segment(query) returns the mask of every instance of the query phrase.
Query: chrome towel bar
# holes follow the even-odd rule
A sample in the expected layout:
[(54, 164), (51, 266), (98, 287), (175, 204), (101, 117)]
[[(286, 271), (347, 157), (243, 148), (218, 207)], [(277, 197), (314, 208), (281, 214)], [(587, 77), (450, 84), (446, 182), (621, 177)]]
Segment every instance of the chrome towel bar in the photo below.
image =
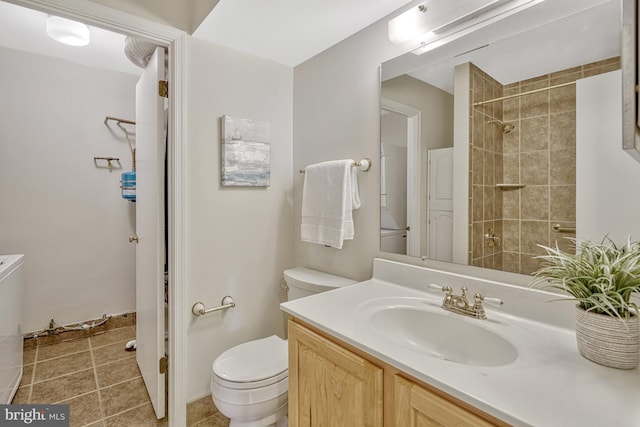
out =
[(204, 303), (200, 302), (195, 303), (192, 308), (192, 313), (197, 316), (201, 316), (209, 313), (235, 307), (236, 305), (232, 297), (227, 295), (221, 301), (221, 305), (206, 310)]
[[(359, 168), (362, 172), (368, 172), (371, 168), (372, 163), (370, 159), (368, 158), (363, 158), (363, 159), (359, 161), (355, 161), (352, 165), (352, 167), (355, 167)], [(305, 169), (299, 169), (299, 173), (303, 174), (305, 173)]]

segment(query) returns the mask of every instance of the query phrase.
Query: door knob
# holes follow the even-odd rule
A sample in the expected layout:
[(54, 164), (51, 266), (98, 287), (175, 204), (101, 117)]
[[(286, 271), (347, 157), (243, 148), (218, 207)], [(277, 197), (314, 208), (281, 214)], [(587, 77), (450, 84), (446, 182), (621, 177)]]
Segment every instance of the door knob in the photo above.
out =
[(134, 242), (138, 243), (138, 236), (136, 235), (132, 235), (134, 236), (129, 236), (129, 241), (130, 243)]

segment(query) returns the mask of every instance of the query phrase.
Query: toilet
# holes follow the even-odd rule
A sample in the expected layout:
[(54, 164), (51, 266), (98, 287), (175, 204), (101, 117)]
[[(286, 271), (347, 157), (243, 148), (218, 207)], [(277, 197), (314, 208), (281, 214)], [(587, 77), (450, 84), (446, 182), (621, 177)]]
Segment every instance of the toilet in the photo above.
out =
[[(287, 341), (275, 335), (243, 343), (229, 349), (216, 358), (212, 366), (213, 373), (211, 383), (212, 400), (219, 411), (230, 419), (230, 427), (255, 427), (276, 426), (281, 427), (287, 425), (288, 357)], [(283, 271), (288, 301), (353, 284), (356, 281), (306, 268), (298, 267)]]

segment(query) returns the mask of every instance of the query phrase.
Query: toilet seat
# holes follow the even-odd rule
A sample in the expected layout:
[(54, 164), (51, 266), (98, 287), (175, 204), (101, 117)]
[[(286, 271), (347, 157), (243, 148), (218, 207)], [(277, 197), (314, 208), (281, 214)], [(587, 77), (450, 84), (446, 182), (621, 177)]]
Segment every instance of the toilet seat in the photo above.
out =
[(213, 381), (222, 386), (233, 389), (251, 389), (268, 386), (277, 383), (288, 376), (288, 358), (287, 341), (275, 335), (241, 344), (222, 353), (213, 363)]

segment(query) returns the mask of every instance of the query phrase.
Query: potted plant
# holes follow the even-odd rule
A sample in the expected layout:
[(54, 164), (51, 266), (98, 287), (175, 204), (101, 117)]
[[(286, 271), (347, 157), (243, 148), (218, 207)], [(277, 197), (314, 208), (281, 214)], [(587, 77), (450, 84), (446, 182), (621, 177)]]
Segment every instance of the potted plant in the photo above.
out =
[(579, 352), (586, 358), (600, 364), (621, 369), (634, 369), (639, 363), (640, 334), (638, 308), (631, 298), (635, 294), (640, 294), (640, 242), (631, 242), (629, 238), (624, 245), (617, 245), (606, 236), (601, 243), (586, 241), (579, 243), (573, 238), (569, 238), (573, 243), (575, 253), (565, 252), (557, 246), (551, 247), (540, 245), (548, 254), (536, 257), (544, 261), (543, 266), (534, 273), (533, 285), (544, 283), (547, 287), (565, 292), (576, 300), (576, 335)]

